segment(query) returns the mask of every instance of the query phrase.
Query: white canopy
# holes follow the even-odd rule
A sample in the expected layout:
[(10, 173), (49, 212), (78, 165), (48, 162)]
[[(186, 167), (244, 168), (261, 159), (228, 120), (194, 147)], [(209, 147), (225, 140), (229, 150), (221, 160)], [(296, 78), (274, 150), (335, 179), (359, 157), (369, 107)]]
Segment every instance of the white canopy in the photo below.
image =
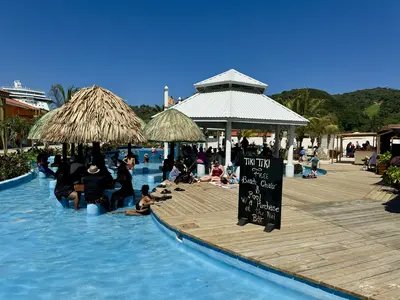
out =
[[(250, 129), (255, 128), (271, 130), (272, 126), (275, 130), (275, 143), (279, 143), (279, 133), (283, 126), (289, 130), (289, 146), (288, 157), (286, 167), (286, 176), (292, 177), (294, 173), (293, 158), (294, 127), (307, 125), (308, 120), (265, 95), (264, 94), (268, 85), (232, 69), (195, 84), (196, 92), (197, 93), (172, 107), (193, 119), (196, 123), (204, 128), (225, 128), (226, 135), (226, 139), (225, 163), (228, 164), (231, 160), (231, 136), (232, 128), (239, 129)], [(279, 154), (279, 148), (275, 148), (275, 153), (277, 157)]]
[[(235, 70), (230, 70), (195, 84), (197, 93), (174, 106), (174, 108), (185, 114), (201, 125), (205, 123), (225, 123), (229, 120), (234, 123), (260, 124), (293, 125), (307, 125), (308, 120), (275, 101), (264, 94), (267, 85)], [(236, 128), (244, 128), (245, 126)]]

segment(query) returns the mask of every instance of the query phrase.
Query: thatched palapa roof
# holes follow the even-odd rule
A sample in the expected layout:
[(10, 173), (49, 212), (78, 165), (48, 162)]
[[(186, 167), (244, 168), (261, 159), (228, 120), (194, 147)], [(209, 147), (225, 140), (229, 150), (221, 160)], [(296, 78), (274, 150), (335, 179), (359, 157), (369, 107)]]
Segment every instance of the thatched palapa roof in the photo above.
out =
[(28, 139), (35, 140), (42, 140), (42, 135), (46, 132), (46, 128), (51, 124), (52, 117), (54, 116), (58, 109), (59, 108), (52, 110), (47, 113), (39, 119), (36, 122), (32, 127), (29, 132)]
[(198, 142), (205, 141), (204, 135), (200, 129), (194, 121), (189, 117), (173, 108), (172, 108), (160, 113), (149, 122), (146, 126), (144, 130), (144, 134), (147, 139), (151, 141), (178, 142)]
[(88, 88), (83, 88), (73, 95), (71, 100), (61, 107), (54, 116), (50, 126), (46, 128), (46, 132), (43, 137), (43, 141), (67, 143), (90, 143), (94, 142), (143, 144), (146, 140), (141, 129), (141, 124), (133, 110), (120, 98), (107, 89), (95, 85)]

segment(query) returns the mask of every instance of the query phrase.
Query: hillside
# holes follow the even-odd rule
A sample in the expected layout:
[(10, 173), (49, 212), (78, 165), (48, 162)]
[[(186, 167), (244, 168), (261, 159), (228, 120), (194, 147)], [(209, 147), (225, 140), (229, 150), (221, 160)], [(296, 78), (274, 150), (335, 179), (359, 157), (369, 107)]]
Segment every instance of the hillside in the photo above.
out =
[[(345, 131), (374, 131), (384, 124), (395, 123), (400, 123), (400, 90), (377, 87), (379, 88), (359, 90), (352, 92), (332, 95), (324, 91), (316, 89), (309, 89), (311, 98), (316, 98), (325, 99), (330, 111), (334, 112), (338, 117), (340, 127)], [(294, 89), (289, 91), (285, 91), (279, 94), (270, 95), (272, 98), (278, 101), (292, 97), (300, 91), (305, 89)]]

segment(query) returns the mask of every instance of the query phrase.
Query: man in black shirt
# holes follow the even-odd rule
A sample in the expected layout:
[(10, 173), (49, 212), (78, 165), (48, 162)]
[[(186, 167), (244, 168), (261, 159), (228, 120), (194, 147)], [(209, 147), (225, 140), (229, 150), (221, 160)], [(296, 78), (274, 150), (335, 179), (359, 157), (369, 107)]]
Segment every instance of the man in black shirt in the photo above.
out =
[(88, 175), (83, 178), (84, 189), (85, 197), (85, 201), (89, 204), (100, 203), (105, 209), (109, 211), (109, 202), (105, 195), (104, 191), (107, 187), (107, 182), (106, 177), (99, 174), (100, 170), (97, 166), (93, 165), (88, 169)]

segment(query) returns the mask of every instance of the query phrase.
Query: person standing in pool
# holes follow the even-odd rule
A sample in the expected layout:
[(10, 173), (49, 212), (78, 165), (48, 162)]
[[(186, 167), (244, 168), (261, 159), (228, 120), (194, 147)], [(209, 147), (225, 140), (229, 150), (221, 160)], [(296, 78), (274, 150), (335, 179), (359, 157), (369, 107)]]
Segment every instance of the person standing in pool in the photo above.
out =
[(320, 165), (320, 159), (319, 159), (317, 154), (315, 154), (313, 158), (312, 157), (310, 161), (308, 162), (311, 163), (311, 169), (312, 173), (316, 173), (316, 172)]

